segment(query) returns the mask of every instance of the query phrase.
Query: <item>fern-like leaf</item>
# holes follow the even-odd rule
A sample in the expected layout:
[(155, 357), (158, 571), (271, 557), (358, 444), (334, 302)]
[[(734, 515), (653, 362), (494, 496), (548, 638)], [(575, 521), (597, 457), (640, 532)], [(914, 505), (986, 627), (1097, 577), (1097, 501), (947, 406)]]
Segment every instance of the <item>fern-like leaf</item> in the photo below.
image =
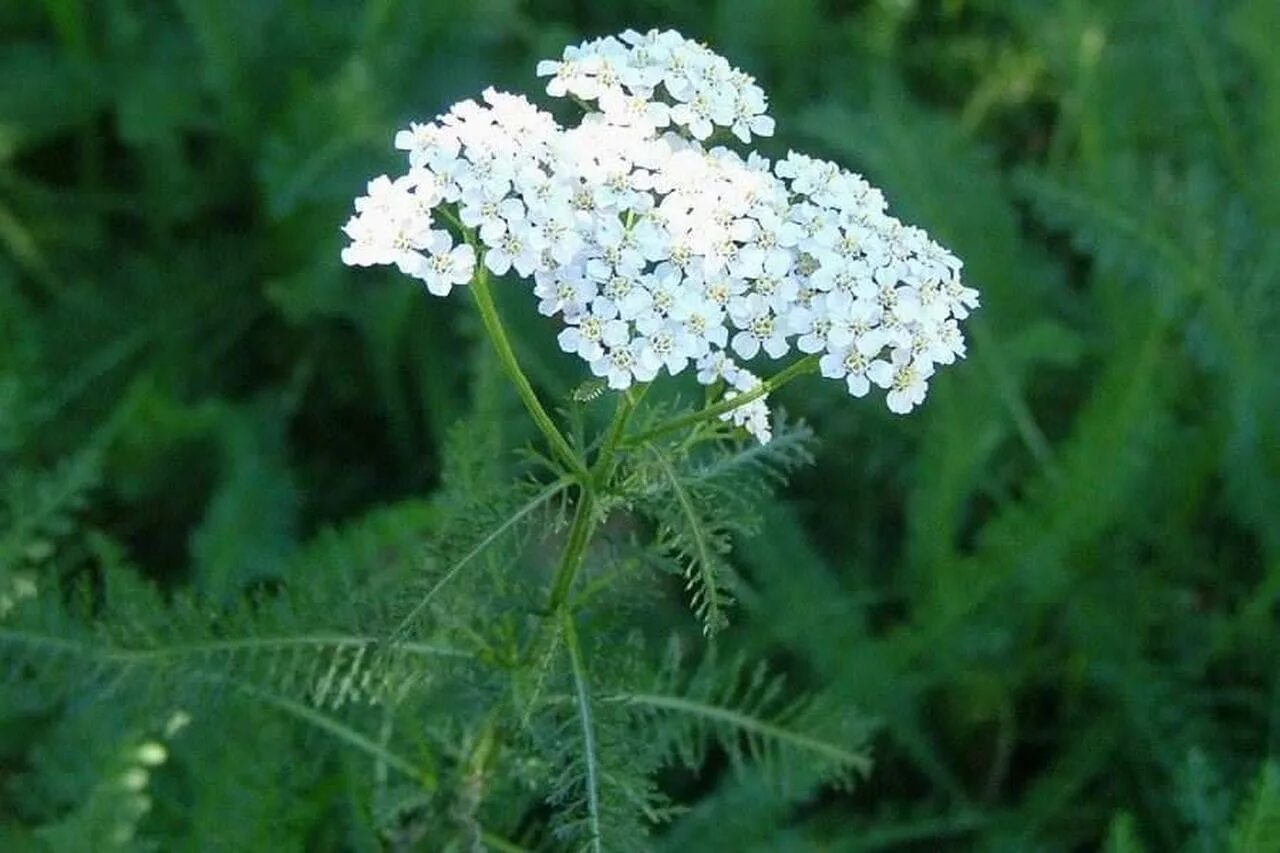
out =
[(705, 634), (710, 635), (728, 625), (727, 610), (734, 602), (733, 589), (741, 584), (728, 559), (734, 535), (748, 535), (755, 531), (758, 520), (756, 507), (795, 469), (812, 461), (809, 449), (813, 435), (803, 423), (789, 423), (779, 415), (774, 440), (765, 446), (755, 442), (708, 442), (699, 453), (665, 450), (651, 443), (642, 459), (635, 461), (633, 501), (658, 523), (658, 542), (665, 553), (674, 560), (684, 578), (693, 611), (701, 622)]
[(693, 610), (702, 622), (704, 633), (711, 634), (723, 628), (728, 621), (724, 611), (733, 601), (729, 588), (734, 573), (723, 557), (731, 550), (728, 531), (705, 514), (662, 450), (651, 447), (651, 451), (661, 470), (674, 501), (670, 508), (660, 515), (658, 538), (662, 547), (680, 562)]
[(599, 768), (589, 686), (575, 627), (571, 615), (565, 615), (564, 629), (571, 667), (576, 709), (581, 728), (581, 735), (588, 831), (588, 847), (595, 853), (600, 853), (602, 846), (600, 813)]
[(456, 558), (444, 560), (448, 566), (415, 601), (398, 621), (391, 635), (392, 642), (399, 642), (409, 634), (445, 586), (482, 555), (497, 547), (505, 540), (518, 536), (519, 531), (540, 511), (544, 509), (569, 486), (569, 480), (562, 479), (545, 486), (512, 508), (505, 507), (495, 508), (492, 504), (476, 503), (469, 506), (468, 512), (473, 511), (482, 516), (482, 523), (477, 525), (473, 521), (466, 534), (453, 534), (452, 539), (464, 539), (469, 543), (464, 545), (456, 541), (446, 544), (437, 542), (435, 549), (438, 556), (457, 553)]
[(870, 760), (864, 747), (867, 728), (861, 718), (826, 707), (818, 700), (784, 688), (784, 679), (761, 664), (751, 666), (741, 657), (721, 666), (713, 654), (707, 656), (689, 677), (684, 674), (683, 653), (674, 641), (652, 690), (615, 693), (607, 701), (620, 703), (645, 720), (670, 724), (665, 733), (672, 758), (695, 770), (704, 763), (708, 746), (716, 744), (739, 770), (755, 764), (784, 792), (803, 769), (816, 771), (816, 776), (845, 784), (870, 771)]
[(637, 740), (634, 715), (619, 703), (608, 700), (600, 684), (638, 667), (642, 649), (635, 643), (608, 642), (584, 650), (576, 627), (567, 615), (557, 622), (565, 651), (557, 661), (565, 665), (556, 673), (553, 695), (544, 696), (525, 728), (533, 737), (533, 745), (553, 770), (547, 801), (555, 810), (554, 835), (577, 850), (648, 850), (645, 840), (650, 827), (669, 818), (670, 810), (664, 797), (657, 790), (652, 779), (663, 758), (653, 739)]
[(91, 449), (70, 456), (53, 470), (34, 472), (19, 467), (6, 474), (0, 494), (0, 580), (23, 565), (39, 565), (55, 554), (58, 541), (74, 532), (76, 514), (83, 508), (86, 496), (100, 481), (100, 456)]

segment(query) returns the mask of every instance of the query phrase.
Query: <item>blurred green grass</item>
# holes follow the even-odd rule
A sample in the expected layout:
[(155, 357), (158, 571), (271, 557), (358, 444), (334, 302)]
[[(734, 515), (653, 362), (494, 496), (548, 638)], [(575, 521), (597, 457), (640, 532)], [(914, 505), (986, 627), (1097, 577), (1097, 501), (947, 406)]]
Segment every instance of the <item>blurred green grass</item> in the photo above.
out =
[[(756, 75), (772, 98), (780, 129), (766, 153), (801, 147), (836, 158), (884, 188), (896, 215), (924, 226), (958, 254), (983, 298), (966, 363), (938, 378), (923, 411), (904, 420), (812, 381), (782, 396), (821, 436), (818, 464), (798, 478), (740, 560), (760, 585), (737, 620), (745, 644), (776, 655), (883, 722), (874, 776), (850, 802), (777, 819), (836, 849), (1085, 849), (1135, 836), (1154, 849), (1219, 849), (1265, 758), (1280, 750), (1280, 378), (1280, 7), (1271, 0), (946, 0), (780, 0), (424, 3), (21, 0), (0, 4), (0, 471), (11, 499), (5, 571), (40, 569), (56, 557), (32, 549), (16, 508), (39, 506), (42, 480), (75, 482), (80, 461), (91, 458), (97, 487), (72, 523), (94, 533), (60, 564), (71, 566), (108, 542), (165, 587), (227, 597), (263, 581), (320, 528), (438, 487), (445, 434), (468, 409), (472, 380), (458, 355), (482, 344), (465, 303), (430, 301), (395, 275), (341, 268), (339, 226), (367, 176), (396, 167), (393, 132), (491, 84), (534, 93), (533, 63), (572, 41), (629, 27), (672, 26), (704, 40)], [(557, 400), (582, 378), (526, 299), (504, 300), (534, 381)], [(740, 849), (726, 820), (752, 792), (719, 790), (665, 842), (673, 849)], [(0, 823), (41, 818), (22, 796), (28, 744), (0, 737)]]

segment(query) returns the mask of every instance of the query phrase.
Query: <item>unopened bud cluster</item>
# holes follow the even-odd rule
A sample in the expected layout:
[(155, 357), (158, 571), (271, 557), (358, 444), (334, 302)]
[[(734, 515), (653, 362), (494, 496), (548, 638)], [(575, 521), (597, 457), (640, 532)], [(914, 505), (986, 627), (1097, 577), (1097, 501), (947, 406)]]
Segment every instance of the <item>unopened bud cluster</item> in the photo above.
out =
[[(935, 367), (965, 355), (959, 322), (977, 305), (977, 292), (961, 284), (960, 261), (921, 231), (887, 215), (885, 197), (857, 174), (793, 151), (775, 164), (758, 154), (710, 144), (718, 131), (743, 142), (774, 132), (765, 95), (752, 78), (706, 48), (672, 32), (626, 33), (567, 48), (562, 59), (538, 64), (550, 96), (574, 98), (588, 111), (576, 127), (564, 127), (520, 96), (486, 90), (482, 102), (463, 101), (437, 120), (400, 131), (394, 143), (409, 155), (406, 175), (373, 179), (344, 230), (351, 240), (342, 257), (350, 265), (394, 264), (441, 297), (472, 280), (479, 264), (495, 275), (513, 273), (531, 282), (541, 312), (564, 322), (558, 342), (616, 390), (693, 367), (702, 384), (727, 383), (726, 395), (750, 392), (761, 380), (734, 361), (801, 353), (819, 355), (820, 372), (861, 398), (875, 385), (886, 390), (889, 409), (905, 413), (922, 401)], [(767, 441), (770, 421), (763, 396), (725, 416)]]

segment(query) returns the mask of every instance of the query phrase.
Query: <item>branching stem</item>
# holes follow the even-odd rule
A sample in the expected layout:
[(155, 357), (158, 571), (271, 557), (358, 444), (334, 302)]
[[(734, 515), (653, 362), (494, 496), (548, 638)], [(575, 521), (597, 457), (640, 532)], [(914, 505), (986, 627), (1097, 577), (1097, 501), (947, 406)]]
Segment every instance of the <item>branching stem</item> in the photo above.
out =
[(634, 395), (630, 391), (622, 394), (596, 460), (580, 488), (577, 507), (561, 562), (553, 579), (549, 610), (553, 615), (564, 607), (577, 574), (585, 559), (586, 549), (596, 525), (596, 490), (607, 488), (612, 475), (616, 453), (621, 444), (630, 416), (646, 390), (643, 385)]
[(641, 445), (653, 439), (672, 432), (699, 425), (754, 401), (778, 389), (796, 377), (816, 371), (818, 367), (818, 355), (809, 355), (793, 363), (772, 377), (764, 380), (752, 390), (658, 425), (628, 440), (624, 446)]

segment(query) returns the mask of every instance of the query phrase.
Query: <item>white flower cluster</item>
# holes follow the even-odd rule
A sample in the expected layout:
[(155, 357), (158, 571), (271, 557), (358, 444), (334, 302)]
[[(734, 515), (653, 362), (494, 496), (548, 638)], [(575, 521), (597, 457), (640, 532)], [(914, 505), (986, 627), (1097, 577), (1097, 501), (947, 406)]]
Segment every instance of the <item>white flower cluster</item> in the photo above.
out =
[[(551, 95), (576, 97), (589, 110), (578, 126), (566, 128), (519, 96), (486, 90), (482, 104), (465, 100), (436, 121), (399, 132), (395, 146), (408, 152), (408, 174), (374, 179), (344, 229), (351, 240), (342, 260), (353, 265), (394, 264), (439, 296), (471, 280), (478, 262), (491, 273), (531, 279), (541, 313), (561, 318), (560, 348), (578, 355), (616, 390), (694, 365), (700, 383), (725, 382), (727, 397), (748, 392), (761, 382), (733, 359), (783, 358), (794, 349), (818, 356), (822, 375), (844, 381), (851, 395), (862, 397), (873, 384), (886, 390), (889, 409), (905, 413), (922, 401), (935, 365), (951, 363), (966, 351), (958, 324), (977, 303), (977, 292), (960, 283), (960, 262), (923, 232), (887, 215), (884, 196), (859, 176), (828, 162), (793, 153), (775, 164), (758, 155), (702, 144), (719, 126), (743, 140), (773, 132), (764, 94), (747, 76), (707, 49), (669, 31), (629, 33), (567, 48), (561, 61), (539, 63)], [(768, 409), (763, 395), (724, 416), (764, 441), (769, 437)]]
[(673, 31), (651, 31), (644, 35), (631, 31), (566, 48), (562, 60), (544, 60), (537, 65), (537, 76), (551, 76), (546, 92), (553, 97), (572, 96), (583, 102), (595, 101), (610, 124), (641, 127), (650, 132), (670, 126), (684, 128), (695, 140), (708, 140), (717, 126), (730, 129), (743, 143), (749, 143), (752, 135), (771, 136), (775, 122), (768, 116), (766, 95), (749, 74), (731, 66), (725, 58)]

